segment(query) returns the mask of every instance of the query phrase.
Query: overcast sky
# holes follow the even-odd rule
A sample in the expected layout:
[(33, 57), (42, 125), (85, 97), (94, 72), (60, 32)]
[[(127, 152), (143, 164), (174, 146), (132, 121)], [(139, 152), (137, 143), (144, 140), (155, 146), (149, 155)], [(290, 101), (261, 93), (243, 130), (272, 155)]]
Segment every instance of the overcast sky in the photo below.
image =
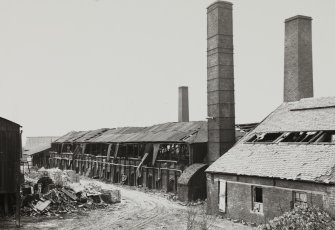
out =
[[(1, 103), (0, 116), (21, 124), (25, 136), (62, 135), (72, 130), (84, 130), (125, 126), (144, 126), (177, 120), (178, 86), (189, 85), (190, 109), (190, 120), (205, 120), (207, 113), (206, 100), (206, 7), (214, 1), (188, 0), (117, 0), (0, 0), (0, 89)], [(279, 1), (259, 0), (234, 0), (234, 24), (236, 117), (237, 123), (259, 122), (282, 102), (283, 90), (284, 19), (299, 14), (313, 16), (314, 91), (316, 97), (325, 96), (335, 96), (335, 70), (334, 66), (335, 40), (335, 0), (283, 0)]]

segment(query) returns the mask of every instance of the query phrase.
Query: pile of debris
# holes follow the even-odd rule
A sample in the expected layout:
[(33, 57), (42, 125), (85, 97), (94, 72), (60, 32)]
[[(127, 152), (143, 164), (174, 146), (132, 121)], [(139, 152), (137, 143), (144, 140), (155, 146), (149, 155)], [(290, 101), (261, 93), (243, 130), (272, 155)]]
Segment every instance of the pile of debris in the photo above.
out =
[(35, 178), (27, 178), (25, 183), (22, 187), (22, 195), (21, 214), (24, 216), (36, 216), (40, 215), (53, 216), (59, 216), (60, 214), (71, 213), (75, 213), (79, 211), (86, 211), (99, 208), (106, 208), (108, 205), (121, 202), (120, 190), (105, 189), (101, 189), (101, 187), (88, 184), (84, 185), (80, 184), (79, 177), (72, 171), (62, 171), (58, 169), (54, 169), (46, 170), (44, 169), (40, 171), (40, 177), (36, 182), (36, 175)]
[(330, 216), (330, 215), (323, 210), (319, 208), (312, 206), (296, 206), (292, 211), (284, 213), (282, 216), (274, 218), (273, 220), (269, 221), (269, 223), (258, 226), (258, 230), (290, 229), (301, 230), (310, 230), (314, 229), (331, 230), (335, 229), (335, 222)]

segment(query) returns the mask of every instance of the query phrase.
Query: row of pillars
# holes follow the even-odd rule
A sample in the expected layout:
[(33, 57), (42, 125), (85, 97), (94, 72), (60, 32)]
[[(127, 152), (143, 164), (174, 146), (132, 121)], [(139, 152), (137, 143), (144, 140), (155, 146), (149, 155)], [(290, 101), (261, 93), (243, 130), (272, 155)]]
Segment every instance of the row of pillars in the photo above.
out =
[[(73, 170), (82, 175), (88, 176), (89, 177), (103, 179), (109, 182), (118, 183), (134, 186), (142, 186), (151, 189), (161, 189), (170, 192), (177, 193), (177, 181), (182, 172), (181, 170), (171, 168), (151, 167), (143, 166), (139, 168), (140, 161), (133, 159), (123, 160), (119, 163), (107, 162), (103, 159), (72, 159), (69, 157), (51, 157), (49, 160), (49, 167), (57, 167), (63, 170)], [(57, 155), (63, 155), (62, 153)]]

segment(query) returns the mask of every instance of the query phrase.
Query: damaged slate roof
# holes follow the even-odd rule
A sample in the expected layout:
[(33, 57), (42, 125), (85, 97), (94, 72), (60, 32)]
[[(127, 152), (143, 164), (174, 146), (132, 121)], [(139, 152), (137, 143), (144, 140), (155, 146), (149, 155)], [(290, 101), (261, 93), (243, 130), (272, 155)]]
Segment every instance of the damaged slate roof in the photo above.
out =
[[(128, 127), (105, 129), (107, 128), (89, 131), (74, 131), (70, 132), (56, 140), (55, 143), (73, 142), (100, 143), (106, 143), (110, 142), (119, 143), (153, 142), (179, 143), (204, 143), (208, 142), (207, 121), (191, 121), (189, 122), (171, 122), (145, 127)], [(256, 124), (252, 123), (245, 126), (248, 128), (244, 128), (245, 125), (237, 125), (236, 134), (236, 138), (239, 139)]]
[(136, 142), (175, 142), (198, 143), (203, 143), (207, 142), (207, 121), (193, 121), (191, 122), (170, 122), (151, 126), (147, 127), (129, 127), (106, 129), (102, 129), (90, 131), (71, 132), (61, 137), (55, 141), (56, 143), (69, 142), (87, 142), (91, 143), (114, 142), (122, 143), (129, 142), (127, 143)]
[(335, 183), (335, 145), (331, 143), (266, 143), (246, 143), (244, 142), (257, 133), (283, 132), (318, 131), (335, 130), (335, 97), (329, 97), (325, 98), (313, 98), (303, 99), (297, 102), (293, 102), (283, 103), (252, 131), (244, 137), (232, 148), (209, 167), (206, 172), (222, 173), (253, 176), (309, 181), (320, 183)]

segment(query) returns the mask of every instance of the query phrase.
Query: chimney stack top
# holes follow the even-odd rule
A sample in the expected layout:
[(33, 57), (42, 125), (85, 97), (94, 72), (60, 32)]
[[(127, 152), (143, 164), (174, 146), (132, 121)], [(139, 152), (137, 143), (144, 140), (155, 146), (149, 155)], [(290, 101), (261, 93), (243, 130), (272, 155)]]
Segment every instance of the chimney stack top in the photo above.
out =
[(301, 15), (297, 15), (286, 19), (285, 22), (286, 23), (290, 21), (299, 19), (308, 20), (313, 20), (312, 17)]
[(226, 1), (222, 1), (218, 0), (219, 1), (216, 1), (209, 5), (207, 8), (208, 12), (209, 10), (210, 12), (212, 7), (213, 9), (218, 8), (214, 6), (220, 6), (220, 5), (224, 7), (228, 7), (228, 8), (232, 9), (232, 5), (234, 5), (230, 2)]

